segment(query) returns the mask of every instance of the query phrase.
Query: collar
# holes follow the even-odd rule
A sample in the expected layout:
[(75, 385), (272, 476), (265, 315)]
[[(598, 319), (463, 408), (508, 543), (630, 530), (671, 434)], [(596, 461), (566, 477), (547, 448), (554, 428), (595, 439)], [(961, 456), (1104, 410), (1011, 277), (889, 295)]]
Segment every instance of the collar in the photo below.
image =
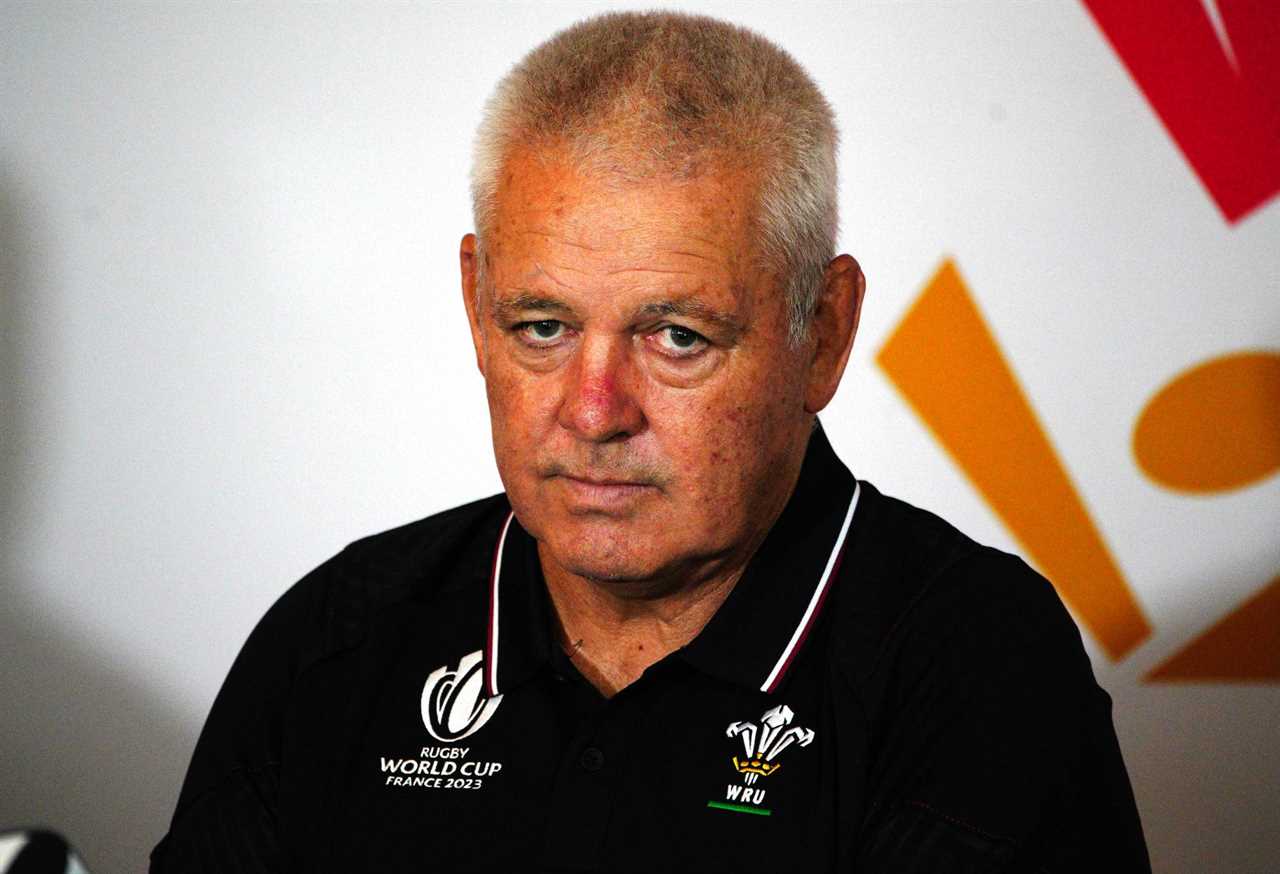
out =
[(536, 542), (509, 510), (497, 539), (488, 583), (487, 628), (483, 665), (485, 693), (491, 697), (525, 682), (545, 663), (550, 660), (552, 643), (550, 604), (536, 549)]
[[(772, 694), (780, 688), (818, 620), (837, 576), (862, 487), (833, 452), (821, 426), (816, 421), (796, 485), (782, 512), (730, 594), (701, 632), (676, 654), (697, 669), (745, 687)], [(488, 591), (488, 617), (484, 664), (485, 693), (493, 697), (526, 681), (551, 658), (550, 606), (537, 555), (536, 542), (509, 512), (496, 539)]]

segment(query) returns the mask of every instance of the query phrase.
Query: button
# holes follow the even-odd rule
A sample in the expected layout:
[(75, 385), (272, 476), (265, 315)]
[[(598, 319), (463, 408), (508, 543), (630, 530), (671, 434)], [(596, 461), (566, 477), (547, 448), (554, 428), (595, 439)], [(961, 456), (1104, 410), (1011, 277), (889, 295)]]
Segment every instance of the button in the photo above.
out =
[(588, 772), (594, 772), (599, 770), (603, 767), (605, 759), (604, 753), (599, 749), (595, 747), (588, 747), (581, 753), (579, 761), (581, 767)]

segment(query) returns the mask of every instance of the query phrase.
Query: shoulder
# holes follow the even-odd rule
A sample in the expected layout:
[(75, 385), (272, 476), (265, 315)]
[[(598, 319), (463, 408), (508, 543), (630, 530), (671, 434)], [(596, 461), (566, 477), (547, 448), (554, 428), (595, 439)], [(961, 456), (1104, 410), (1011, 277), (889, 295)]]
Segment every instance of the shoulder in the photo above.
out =
[(394, 587), (398, 584), (409, 586), (408, 594), (419, 593), (447, 583), (449, 577), (472, 564), (485, 565), (484, 558), (492, 552), (495, 534), (507, 517), (511, 508), (504, 494), (498, 494), (355, 540), (346, 546), (336, 558), (347, 570), (364, 574), (372, 586)]
[(445, 589), (482, 583), (487, 576), (496, 535), (510, 510), (505, 494), (498, 494), (352, 541), (289, 588), (265, 614), (254, 633), (296, 643), (304, 662), (308, 653), (317, 658), (362, 642), (373, 616), (407, 602), (428, 599)]
[[(378, 647), (361, 645), (379, 638), (370, 632), (382, 614), (414, 599), (428, 599), (447, 586), (468, 586), (473, 579), (486, 579), (496, 533), (510, 509), (504, 495), (498, 495), (356, 540), (291, 586), (262, 617), (243, 645), (216, 698), (197, 743), (174, 817), (173, 829), (186, 829), (178, 843), (183, 847), (204, 846), (191, 835), (216, 832), (219, 840), (229, 828), (255, 849), (270, 848), (276, 836), (259, 832), (272, 813), (291, 723), (304, 708), (302, 676), (327, 665), (327, 678), (309, 688), (324, 698), (323, 718), (306, 721), (314, 738), (336, 738), (353, 723), (333, 717), (333, 695), (353, 702), (360, 691), (374, 686), (366, 681), (371, 660), (364, 655)], [(190, 813), (203, 804), (204, 817)], [(335, 676), (348, 680), (333, 686)], [(181, 852), (171, 847), (156, 853)]]
[(1062, 853), (1097, 861), (1071, 869), (1096, 868), (1104, 856), (1128, 870), (1147, 870), (1139, 825), (1111, 721), (1111, 700), (1096, 682), (1080, 633), (1051, 583), (1016, 556), (977, 543), (934, 515), (872, 491), (850, 574), (839, 581), (844, 631), (837, 669), (866, 711), (870, 749), (874, 751), (866, 835), (868, 858), (900, 861), (901, 848), (915, 846), (923, 855), (921, 869), (952, 869), (937, 861), (943, 852), (992, 864), (998, 855), (1015, 850), (1044, 863)]
[(844, 660), (855, 677), (865, 680), (873, 673), (890, 669), (901, 658), (935, 660), (950, 671), (981, 670), (989, 662), (1011, 656), (1087, 662), (1078, 631), (1052, 584), (1017, 556), (977, 543), (937, 515), (881, 493), (863, 481), (865, 509), (861, 500), (851, 536), (849, 566), (841, 581), (843, 621), (853, 623), (858, 633), (845, 636)]

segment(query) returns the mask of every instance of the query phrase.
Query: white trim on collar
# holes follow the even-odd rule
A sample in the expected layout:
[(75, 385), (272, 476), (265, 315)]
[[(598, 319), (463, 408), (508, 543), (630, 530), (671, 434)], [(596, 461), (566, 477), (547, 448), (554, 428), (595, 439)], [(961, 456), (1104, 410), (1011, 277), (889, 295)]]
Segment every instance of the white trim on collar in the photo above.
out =
[[(855, 480), (855, 487), (839, 533), (828, 558), (824, 570), (805, 610), (789, 641), (760, 689), (765, 692), (772, 692), (785, 672), (816, 618), (840, 559), (861, 491), (860, 483)], [(499, 650), (499, 584), (506, 538), (514, 515), (512, 511), (507, 517), (497, 542), (490, 581), (488, 629), (484, 669), (486, 692), (491, 697), (500, 694), (497, 681)]]
[(801, 643), (807, 635), (811, 626), (817, 615), (819, 606), (824, 598), (835, 570), (839, 563), (843, 548), (860, 494), (860, 484), (855, 479), (855, 488), (840, 531), (830, 554), (823, 573), (804, 613), (777, 662), (761, 687), (761, 691), (771, 693), (786, 670)]
[(499, 694), (497, 680), (499, 625), (499, 586), (505, 542), (514, 514), (509, 511), (497, 543), (490, 580), (488, 629), (486, 655), (484, 662), (484, 674), (487, 696), (494, 697)]

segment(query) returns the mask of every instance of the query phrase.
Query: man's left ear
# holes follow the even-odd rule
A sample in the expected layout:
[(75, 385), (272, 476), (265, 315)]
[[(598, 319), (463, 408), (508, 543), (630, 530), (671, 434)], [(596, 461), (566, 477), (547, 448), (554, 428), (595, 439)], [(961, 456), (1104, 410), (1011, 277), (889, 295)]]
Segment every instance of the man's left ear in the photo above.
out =
[(856, 334), (865, 288), (865, 278), (857, 261), (849, 255), (841, 254), (831, 261), (824, 274), (824, 287), (811, 321), (812, 353), (805, 395), (805, 411), (815, 415), (826, 407), (834, 396), (848, 361)]

